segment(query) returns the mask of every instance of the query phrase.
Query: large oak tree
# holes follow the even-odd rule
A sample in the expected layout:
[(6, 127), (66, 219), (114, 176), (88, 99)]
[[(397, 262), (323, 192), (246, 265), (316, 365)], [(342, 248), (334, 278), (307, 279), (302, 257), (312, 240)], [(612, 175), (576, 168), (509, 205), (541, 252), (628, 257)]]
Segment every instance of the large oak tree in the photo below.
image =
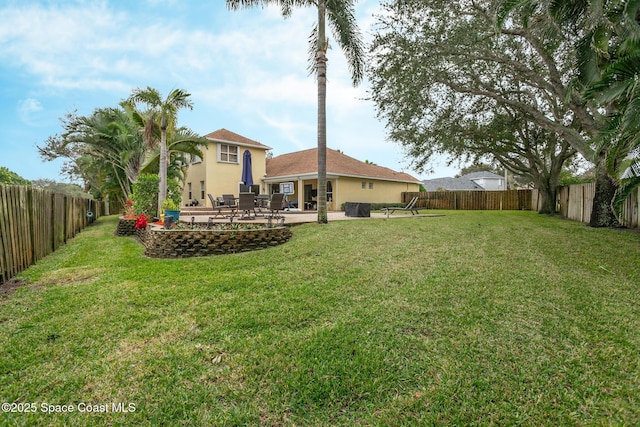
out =
[(541, 211), (552, 212), (556, 185), (563, 163), (575, 153), (580, 153), (585, 159), (592, 160), (595, 154), (593, 138), (598, 132), (597, 123), (603, 118), (583, 96), (576, 76), (572, 41), (549, 26), (524, 25), (515, 12), (512, 18), (499, 27), (496, 14), (501, 2), (493, 0), (389, 0), (383, 4), (385, 13), (378, 17), (379, 24), (371, 51), (372, 65), (369, 73), (372, 84), (371, 95), (377, 106), (380, 117), (386, 120), (390, 138), (406, 147), (417, 168), (424, 168), (434, 154), (445, 153), (454, 156), (489, 157), (516, 173), (529, 175), (547, 198)]

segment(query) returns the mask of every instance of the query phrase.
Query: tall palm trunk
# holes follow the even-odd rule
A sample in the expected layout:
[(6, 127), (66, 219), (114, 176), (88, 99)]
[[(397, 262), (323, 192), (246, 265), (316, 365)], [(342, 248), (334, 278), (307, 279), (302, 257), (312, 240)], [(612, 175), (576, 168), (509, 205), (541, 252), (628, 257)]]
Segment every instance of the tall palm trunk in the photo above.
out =
[(317, 145), (318, 171), (318, 223), (324, 224), (328, 222), (327, 209), (327, 198), (326, 159), (326, 96), (327, 92), (326, 77), (326, 73), (327, 69), (325, 23), (326, 0), (320, 0), (318, 3), (318, 48), (316, 53), (317, 73), (318, 117), (318, 129), (317, 133), (318, 137)]
[[(326, 33), (326, 18), (330, 20), (330, 26), (338, 43), (345, 53), (351, 69), (354, 87), (362, 79), (364, 67), (364, 58), (363, 47), (355, 17), (354, 0), (342, 0), (338, 1), (316, 0), (226, 0), (228, 7), (235, 10), (243, 7), (264, 6), (268, 4), (276, 4), (281, 6), (283, 16), (288, 17), (291, 13), (291, 9), (295, 6), (313, 6), (318, 8), (318, 20), (317, 27), (313, 29), (310, 39), (315, 45), (311, 44), (311, 52), (316, 54), (311, 58), (314, 62), (312, 69), (317, 73), (318, 118), (317, 146), (318, 166), (318, 223), (327, 223), (327, 182), (326, 171), (327, 167), (326, 134), (326, 101), (327, 83), (326, 79), (327, 63), (326, 55), (328, 44)], [(330, 13), (327, 17), (327, 9)]]
[(158, 215), (161, 215), (163, 202), (166, 198), (167, 192), (167, 171), (168, 167), (167, 144), (166, 140), (167, 138), (167, 120), (165, 115), (163, 114), (161, 118), (161, 138), (159, 162), (159, 182), (158, 205)]

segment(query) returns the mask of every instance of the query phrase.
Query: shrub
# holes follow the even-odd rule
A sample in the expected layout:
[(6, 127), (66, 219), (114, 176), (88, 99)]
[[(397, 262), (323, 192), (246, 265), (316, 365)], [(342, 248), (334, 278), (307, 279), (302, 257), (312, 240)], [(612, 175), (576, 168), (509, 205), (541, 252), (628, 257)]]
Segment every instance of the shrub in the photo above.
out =
[(180, 205), (182, 200), (182, 191), (177, 181), (173, 179), (169, 179), (167, 183), (167, 200), (171, 200), (175, 206), (176, 206), (174, 210), (179, 210)]
[(157, 216), (158, 193), (159, 179), (158, 175), (152, 174), (139, 174), (137, 181), (133, 186), (134, 211), (136, 215), (146, 213), (152, 216)]
[(164, 210), (179, 210), (179, 204), (176, 204), (174, 200), (168, 197), (163, 201), (162, 208)]

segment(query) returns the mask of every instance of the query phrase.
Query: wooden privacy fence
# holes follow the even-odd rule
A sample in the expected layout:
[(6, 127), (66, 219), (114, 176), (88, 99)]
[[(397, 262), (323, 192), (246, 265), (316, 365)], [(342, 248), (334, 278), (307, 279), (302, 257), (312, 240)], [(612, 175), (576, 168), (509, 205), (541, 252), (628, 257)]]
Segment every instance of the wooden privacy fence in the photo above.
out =
[[(418, 196), (417, 207), (423, 209), (464, 210), (540, 210), (540, 199), (538, 189), (527, 190), (488, 191), (476, 190), (421, 192), (408, 192), (402, 193), (402, 201), (407, 204), (412, 198)], [(556, 209), (564, 218), (589, 223), (595, 194), (595, 182), (585, 184), (577, 184), (559, 188), (557, 198)], [(640, 228), (640, 189), (638, 189), (626, 199), (621, 216), (622, 225), (629, 228)]]
[(33, 188), (29, 186), (0, 185), (0, 283), (3, 283), (37, 261), (55, 250), (100, 216), (106, 214), (104, 203), (88, 199), (74, 197)]
[(407, 192), (403, 193), (403, 202), (406, 203), (414, 197), (418, 196), (417, 207), (424, 209), (459, 210), (530, 210), (532, 207), (532, 190), (481, 191), (477, 190), (460, 190), (455, 191), (415, 192)]
[[(595, 194), (595, 183), (588, 183), (586, 184), (577, 184), (565, 187), (561, 187), (558, 193), (557, 211), (564, 217), (568, 219), (589, 223), (591, 218), (592, 207)], [(640, 189), (638, 189), (627, 198), (623, 207), (621, 218), (622, 225), (629, 228), (640, 228), (639, 213), (640, 215)]]

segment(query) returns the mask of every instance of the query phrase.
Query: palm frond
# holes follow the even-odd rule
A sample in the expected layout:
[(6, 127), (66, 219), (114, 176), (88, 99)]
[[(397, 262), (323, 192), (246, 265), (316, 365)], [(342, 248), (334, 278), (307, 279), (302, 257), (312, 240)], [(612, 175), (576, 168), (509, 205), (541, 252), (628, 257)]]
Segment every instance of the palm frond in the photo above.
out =
[(560, 23), (575, 22), (584, 16), (586, 10), (588, 10), (590, 2), (587, 0), (550, 0), (548, 5), (550, 14)]
[(327, 11), (329, 24), (333, 35), (346, 57), (354, 87), (362, 80), (364, 73), (365, 55), (364, 53), (365, 49), (355, 15), (355, 8), (353, 0), (327, 0)]
[(497, 28), (502, 28), (505, 24), (508, 18), (516, 11), (518, 11), (526, 7), (530, 7), (532, 3), (533, 4), (539, 3), (535, 0), (505, 0), (500, 3), (497, 12)]
[(174, 89), (168, 96), (166, 100), (163, 104), (169, 107), (171, 113), (175, 114), (179, 109), (184, 108), (188, 108), (189, 110), (193, 110), (193, 102), (189, 99), (191, 94), (181, 89)]
[[(318, 52), (318, 27), (317, 22), (312, 29), (312, 31), (308, 38), (308, 75), (317, 75), (317, 60), (316, 60)], [(329, 49), (329, 42), (330, 41), (326, 40), (326, 48)]]
[(626, 201), (629, 196), (640, 187), (640, 175), (637, 175), (630, 178), (621, 180), (618, 183), (618, 187), (613, 200), (612, 203), (616, 215), (620, 218)]
[(263, 8), (271, 4), (280, 6), (282, 15), (284, 18), (291, 16), (293, 9), (297, 7), (313, 6), (316, 3), (312, 0), (226, 0), (226, 5), (229, 10), (236, 10), (257, 7), (261, 7)]
[(588, 98), (592, 98), (601, 103), (605, 104), (621, 98), (631, 94), (636, 84), (636, 79), (640, 72), (640, 51), (636, 54), (623, 57), (616, 60), (604, 69), (601, 79), (591, 85), (585, 93)]
[(151, 106), (160, 105), (162, 101), (159, 91), (152, 87), (148, 87), (144, 89), (138, 88), (133, 89), (133, 90), (127, 101), (134, 104), (143, 103)]

